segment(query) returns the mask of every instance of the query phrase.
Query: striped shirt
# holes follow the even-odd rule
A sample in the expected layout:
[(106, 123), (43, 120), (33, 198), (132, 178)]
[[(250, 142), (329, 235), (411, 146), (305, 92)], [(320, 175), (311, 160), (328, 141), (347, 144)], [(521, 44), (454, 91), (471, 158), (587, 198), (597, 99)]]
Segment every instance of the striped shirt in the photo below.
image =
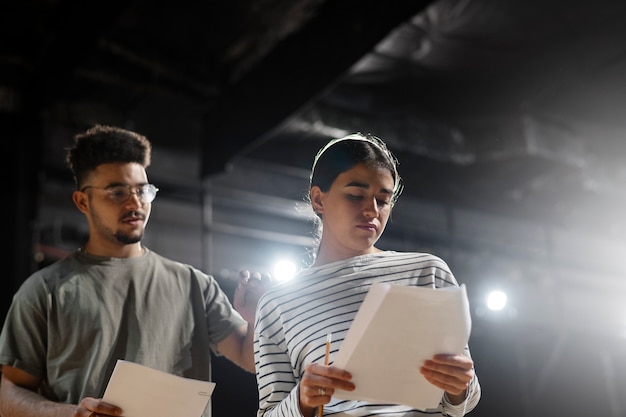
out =
[[(314, 362), (323, 363), (327, 333), (332, 333), (330, 364), (338, 351), (359, 308), (372, 284), (382, 282), (394, 284), (438, 288), (458, 285), (447, 264), (438, 257), (423, 253), (385, 251), (355, 257), (304, 270), (291, 280), (277, 285), (271, 289), (260, 299), (256, 316), (254, 349), (259, 393), (259, 404), (258, 417), (300, 417), (298, 387), (306, 365)], [(476, 375), (470, 383), (466, 400), (460, 405), (451, 405), (444, 395), (439, 406), (435, 409), (421, 411), (403, 405), (370, 403), (361, 401), (332, 399), (324, 408), (324, 415), (343, 416), (375, 416), (398, 417), (435, 416), (461, 416), (472, 410), (477, 404), (481, 395), (479, 382)], [(467, 345), (464, 354), (471, 356)]]

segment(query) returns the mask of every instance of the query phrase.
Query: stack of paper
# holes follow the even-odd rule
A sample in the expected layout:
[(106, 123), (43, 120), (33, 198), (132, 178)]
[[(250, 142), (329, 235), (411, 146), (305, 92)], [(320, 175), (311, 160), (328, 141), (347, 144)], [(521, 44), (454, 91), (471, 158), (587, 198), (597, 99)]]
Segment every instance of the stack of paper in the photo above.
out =
[(347, 370), (352, 374), (356, 389), (352, 391), (336, 390), (333, 397), (342, 399), (403, 404), (422, 410), (438, 407), (444, 391), (429, 383), (418, 370), (424, 361), (439, 353), (461, 354), (468, 342), (471, 328), (471, 320), (465, 286), (436, 289), (378, 283), (372, 285), (351, 326), (332, 364)]
[(107, 386), (102, 400), (122, 408), (124, 417), (179, 417), (183, 416), (196, 417), (201, 416), (214, 390), (215, 383), (185, 378), (160, 371), (128, 361), (118, 360)]

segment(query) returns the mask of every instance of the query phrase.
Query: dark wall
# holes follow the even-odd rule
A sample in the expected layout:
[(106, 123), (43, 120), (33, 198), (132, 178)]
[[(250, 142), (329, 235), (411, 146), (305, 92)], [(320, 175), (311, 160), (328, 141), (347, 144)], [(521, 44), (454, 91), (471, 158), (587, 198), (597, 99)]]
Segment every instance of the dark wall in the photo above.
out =
[(36, 269), (33, 254), (33, 227), (37, 213), (37, 198), (39, 190), (38, 182), (42, 141), (42, 135), (39, 122), (35, 120), (27, 120), (23, 117), (18, 115), (0, 113), (0, 132), (2, 132), (2, 143), (9, 148), (5, 156), (5, 162), (8, 168), (5, 172), (4, 183), (9, 190), (5, 196), (8, 207), (5, 212), (6, 241), (4, 247), (6, 251), (5, 258), (6, 266), (0, 294), (0, 322), (3, 323), (14, 292), (27, 276)]

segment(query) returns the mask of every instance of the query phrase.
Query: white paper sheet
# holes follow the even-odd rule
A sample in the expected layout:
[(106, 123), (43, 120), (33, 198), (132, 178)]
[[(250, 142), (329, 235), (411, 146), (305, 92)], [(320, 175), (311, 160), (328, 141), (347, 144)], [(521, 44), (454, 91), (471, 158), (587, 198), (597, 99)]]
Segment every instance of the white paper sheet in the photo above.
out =
[(378, 283), (371, 287), (332, 363), (352, 373), (356, 389), (352, 392), (336, 389), (334, 398), (403, 404), (422, 410), (438, 407), (444, 391), (427, 382), (418, 370), (423, 362), (438, 353), (462, 353), (469, 339), (471, 320), (465, 286), (436, 289)]
[(102, 400), (123, 408), (123, 417), (199, 417), (203, 412), (214, 390), (215, 383), (185, 378), (157, 370), (128, 361), (118, 360), (107, 386)]

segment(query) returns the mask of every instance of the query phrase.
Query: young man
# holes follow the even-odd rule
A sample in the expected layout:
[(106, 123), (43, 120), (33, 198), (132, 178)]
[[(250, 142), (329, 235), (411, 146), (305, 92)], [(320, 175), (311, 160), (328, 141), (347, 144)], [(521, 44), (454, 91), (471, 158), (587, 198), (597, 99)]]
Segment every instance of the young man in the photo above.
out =
[[(73, 145), (67, 149), (67, 162), (78, 188), (73, 194), (74, 205), (86, 216), (89, 227), (89, 238), (84, 246), (67, 257), (32, 274), (15, 294), (0, 336), (0, 364), (2, 368), (2, 381), (0, 385), (0, 415), (7, 417), (51, 416), (84, 417), (121, 415), (124, 410), (100, 400), (116, 361), (123, 359), (175, 374), (205, 380), (210, 380), (210, 351), (223, 356), (250, 372), (254, 372), (253, 341), (252, 332), (256, 305), (267, 284), (244, 273), (235, 294), (236, 311), (213, 277), (193, 267), (163, 257), (149, 250), (141, 243), (158, 188), (149, 183), (146, 171), (151, 159), (151, 144), (144, 136), (119, 128), (99, 125), (75, 136)], [(210, 416), (210, 405), (203, 415)]]

